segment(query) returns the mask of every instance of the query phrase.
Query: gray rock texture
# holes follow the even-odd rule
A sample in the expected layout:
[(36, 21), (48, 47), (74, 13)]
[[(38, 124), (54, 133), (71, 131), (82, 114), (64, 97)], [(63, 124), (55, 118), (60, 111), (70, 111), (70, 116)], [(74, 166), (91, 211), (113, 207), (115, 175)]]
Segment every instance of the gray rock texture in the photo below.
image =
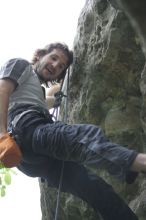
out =
[[(79, 18), (77, 32), (74, 42), (74, 52), (75, 58), (70, 77), (70, 91), (69, 114), (69, 123), (93, 123), (101, 126), (109, 138), (115, 142), (142, 152), (146, 151), (146, 83), (145, 52), (145, 31), (146, 15), (144, 5), (144, 1), (136, 0), (129, 0), (125, 1), (115, 0), (87, 0)], [(102, 176), (106, 181), (113, 185), (115, 190), (129, 205), (141, 220), (146, 219), (146, 181), (142, 174), (132, 185), (120, 183), (111, 177), (107, 172), (103, 171), (98, 171), (98, 175)], [(97, 220), (102, 218), (96, 216), (92, 208), (79, 199), (67, 194), (62, 194), (61, 199), (59, 220)], [(56, 191), (48, 188), (46, 183), (40, 183), (41, 190), (42, 220), (53, 220), (56, 196)], [(139, 9), (141, 13), (135, 12), (135, 7)]]

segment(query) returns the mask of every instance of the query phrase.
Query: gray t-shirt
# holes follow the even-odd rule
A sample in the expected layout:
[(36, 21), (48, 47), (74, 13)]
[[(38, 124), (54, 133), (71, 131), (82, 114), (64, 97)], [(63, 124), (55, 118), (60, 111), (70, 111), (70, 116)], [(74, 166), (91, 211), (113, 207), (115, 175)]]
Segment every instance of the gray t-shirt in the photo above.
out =
[(17, 104), (29, 104), (41, 107), (42, 108), (47, 110), (47, 105), (45, 101), (44, 95), (39, 79), (37, 75), (33, 70), (31, 64), (27, 61), (23, 59), (18, 58), (16, 59), (12, 59), (7, 62), (0, 70), (0, 79), (10, 79), (16, 84), (16, 88), (14, 92), (11, 94), (9, 104), (9, 111)]

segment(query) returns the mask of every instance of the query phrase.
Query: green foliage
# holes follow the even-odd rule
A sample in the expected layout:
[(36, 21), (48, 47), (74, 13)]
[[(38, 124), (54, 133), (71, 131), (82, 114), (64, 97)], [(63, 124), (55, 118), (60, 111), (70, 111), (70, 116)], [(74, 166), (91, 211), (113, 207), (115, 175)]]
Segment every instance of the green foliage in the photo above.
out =
[(6, 187), (11, 184), (11, 176), (12, 174), (16, 174), (13, 170), (9, 168), (5, 168), (2, 163), (1, 165), (0, 163), (0, 197), (4, 197), (6, 194)]

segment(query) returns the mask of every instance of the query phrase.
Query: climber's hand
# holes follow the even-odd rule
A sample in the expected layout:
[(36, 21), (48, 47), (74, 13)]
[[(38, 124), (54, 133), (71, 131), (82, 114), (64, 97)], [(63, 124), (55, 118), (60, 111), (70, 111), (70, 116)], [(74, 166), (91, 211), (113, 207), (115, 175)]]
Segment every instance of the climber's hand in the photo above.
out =
[(62, 91), (59, 91), (54, 94), (55, 100), (53, 106), (53, 108), (56, 108), (60, 106), (61, 104), (63, 96), (64, 97), (66, 97), (66, 95), (64, 95)]

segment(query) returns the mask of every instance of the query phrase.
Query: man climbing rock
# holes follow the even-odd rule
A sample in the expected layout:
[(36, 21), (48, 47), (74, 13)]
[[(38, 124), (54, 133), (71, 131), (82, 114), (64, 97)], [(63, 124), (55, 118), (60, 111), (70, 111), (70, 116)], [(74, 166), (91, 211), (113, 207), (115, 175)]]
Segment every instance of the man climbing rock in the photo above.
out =
[[(135, 150), (125, 148), (117, 144), (110, 142), (104, 135), (103, 131), (98, 126), (87, 124), (77, 124), (69, 125), (59, 121), (54, 123), (48, 110), (47, 101), (41, 86), (41, 84), (55, 81), (59, 81), (64, 78), (67, 69), (73, 61), (73, 54), (65, 44), (56, 43), (48, 45), (42, 49), (38, 49), (35, 53), (31, 64), (27, 61), (23, 59), (11, 59), (1, 68), (0, 73), (0, 159), (3, 164), (8, 167), (16, 166), (24, 173), (33, 177), (41, 177), (47, 180), (49, 186), (58, 187), (59, 178), (61, 169), (61, 161), (65, 161), (64, 176), (63, 178), (62, 191), (69, 192), (79, 197), (87, 202), (93, 207), (95, 211), (100, 213), (105, 220), (134, 220), (138, 219), (135, 215), (119, 196), (113, 190), (107, 183), (86, 169), (83, 165), (91, 166), (97, 168), (104, 168), (112, 175), (123, 181), (130, 183), (134, 181), (137, 176), (138, 172), (146, 171), (146, 154), (136, 152)], [(9, 147), (8, 151), (4, 155), (5, 146)]]

